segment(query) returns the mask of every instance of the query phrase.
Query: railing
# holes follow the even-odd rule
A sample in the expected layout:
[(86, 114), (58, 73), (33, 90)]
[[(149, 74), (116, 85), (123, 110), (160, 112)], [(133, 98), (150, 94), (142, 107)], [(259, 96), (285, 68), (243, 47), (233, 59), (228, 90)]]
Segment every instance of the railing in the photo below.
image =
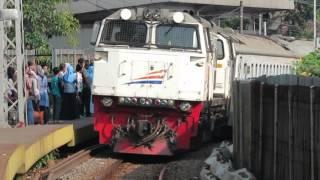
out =
[(232, 106), (231, 118), (233, 119), (234, 133), (233, 142), (234, 140), (235, 163), (238, 168), (246, 167), (256, 175), (261, 180), (303, 180), (301, 179), (309, 180), (320, 179), (320, 78), (313, 78), (299, 77), (291, 75), (280, 75), (282, 76), (264, 77), (255, 80), (245, 81), (235, 81), (233, 85)]
[(76, 65), (79, 58), (83, 58), (86, 60), (93, 61), (93, 53), (89, 51), (78, 49), (53, 49), (52, 52), (52, 67), (57, 67), (62, 63), (69, 63), (74, 66)]

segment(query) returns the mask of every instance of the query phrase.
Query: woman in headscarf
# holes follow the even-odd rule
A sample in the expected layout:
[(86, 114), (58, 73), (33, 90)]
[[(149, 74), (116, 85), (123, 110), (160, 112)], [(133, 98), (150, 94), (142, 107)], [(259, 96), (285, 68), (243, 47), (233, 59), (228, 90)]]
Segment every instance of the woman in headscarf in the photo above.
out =
[(39, 104), (40, 110), (44, 112), (44, 121), (45, 125), (47, 122), (48, 124), (50, 112), (49, 109), (49, 104), (48, 87), (48, 81), (46, 75), (45, 75), (43, 70), (41, 66), (39, 64), (37, 67), (37, 73), (38, 87), (40, 94), (40, 99)]
[(79, 116), (77, 111), (76, 94), (77, 90), (76, 86), (77, 80), (77, 75), (74, 71), (73, 67), (69, 64), (67, 62), (66, 67), (66, 71), (63, 77), (64, 88), (62, 106), (62, 119), (65, 120), (73, 120), (77, 118)]

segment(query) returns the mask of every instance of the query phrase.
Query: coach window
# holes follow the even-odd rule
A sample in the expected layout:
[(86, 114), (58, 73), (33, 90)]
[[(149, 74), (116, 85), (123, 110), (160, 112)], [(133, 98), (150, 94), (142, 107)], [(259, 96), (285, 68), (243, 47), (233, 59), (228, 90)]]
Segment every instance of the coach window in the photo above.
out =
[(224, 49), (224, 45), (222, 40), (218, 39), (217, 42), (217, 46), (216, 50), (217, 50), (216, 54), (217, 56), (217, 60), (223, 60), (225, 56)]

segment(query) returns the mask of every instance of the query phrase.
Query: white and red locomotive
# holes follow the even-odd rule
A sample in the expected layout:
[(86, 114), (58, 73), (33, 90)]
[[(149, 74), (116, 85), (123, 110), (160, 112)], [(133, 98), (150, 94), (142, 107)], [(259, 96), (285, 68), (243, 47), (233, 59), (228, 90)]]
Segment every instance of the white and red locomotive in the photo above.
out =
[[(226, 35), (217, 32), (210, 22), (200, 17), (191, 15), (190, 10), (173, 8), (173, 9), (132, 8), (119, 10), (94, 26), (93, 40), (95, 47), (95, 56), (93, 90), (95, 111), (94, 116), (94, 129), (99, 132), (99, 139), (101, 144), (110, 144), (115, 152), (136, 154), (157, 155), (172, 155), (179, 150), (188, 150), (194, 145), (210, 139), (213, 132), (218, 125), (222, 126), (227, 124), (226, 118), (222, 118), (227, 108), (230, 85), (233, 78), (242, 77), (242, 64), (248, 65), (244, 58), (235, 53), (234, 47)], [(264, 62), (275, 63), (279, 64), (280, 61), (271, 61), (268, 55), (259, 54), (255, 53), (256, 58), (265, 58)], [(291, 59), (283, 61), (287, 67)], [(253, 76), (258, 76), (263, 74), (257, 73)], [(247, 68), (243, 72), (248, 73)], [(244, 57), (249, 57), (247, 53)]]

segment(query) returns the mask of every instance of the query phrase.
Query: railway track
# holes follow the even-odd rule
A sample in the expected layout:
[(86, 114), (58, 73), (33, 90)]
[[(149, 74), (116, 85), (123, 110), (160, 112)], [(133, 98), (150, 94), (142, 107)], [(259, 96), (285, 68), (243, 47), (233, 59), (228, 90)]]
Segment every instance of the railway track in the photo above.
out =
[[(52, 167), (40, 173), (40, 180), (54, 180), (58, 179), (62, 176), (81, 164), (93, 158), (95, 154), (105, 146), (99, 145), (95, 145), (80, 151), (66, 158)], [(121, 165), (122, 161), (120, 160), (113, 160), (112, 164), (108, 164), (103, 170), (98, 173), (91, 175), (93, 179), (107, 179), (113, 176), (116, 172), (118, 167)]]
[(169, 167), (167, 166), (169, 165), (165, 166), (164, 166), (161, 171), (159, 176), (158, 180), (164, 180), (165, 178), (164, 179), (165, 175), (165, 174)]
[(170, 179), (198, 179), (197, 177), (204, 159), (211, 153), (214, 144), (200, 150), (188, 153), (175, 157), (177, 158), (151, 158), (143, 156), (138, 157), (126, 155), (113, 154), (104, 148), (99, 148), (105, 146), (95, 146), (82, 150), (58, 163), (53, 167), (41, 173), (41, 179), (45, 180), (46, 179), (70, 180), (74, 179), (79, 180), (102, 180), (106, 179), (115, 180), (122, 179), (126, 180), (143, 179), (161, 180)]

